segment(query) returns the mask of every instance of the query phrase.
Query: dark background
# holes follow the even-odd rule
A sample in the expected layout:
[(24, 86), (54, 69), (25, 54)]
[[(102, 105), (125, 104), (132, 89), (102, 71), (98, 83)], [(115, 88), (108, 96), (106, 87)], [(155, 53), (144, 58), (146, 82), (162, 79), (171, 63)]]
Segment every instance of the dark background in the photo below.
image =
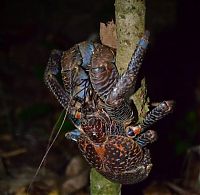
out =
[[(0, 134), (1, 138), (0, 143), (1, 151), (9, 151), (14, 147), (22, 146), (28, 149), (27, 155), (14, 158), (15, 164), (12, 159), (6, 160), (6, 171), (12, 173), (17, 161), (20, 168), (28, 164), (36, 167), (44, 152), (48, 137), (62, 109), (46, 88), (43, 81), (43, 73), (51, 50), (55, 48), (65, 50), (69, 48), (74, 44), (87, 39), (92, 36), (98, 35), (100, 22), (106, 22), (114, 18), (114, 1), (99, 0), (95, 1), (90, 0), (86, 1), (75, 0), (61, 1), (46, 0), (42, 1), (37, 0), (31, 1), (15, 1), (3, 0), (0, 7)], [(200, 4), (198, 0), (187, 1), (183, 0), (146, 0), (146, 27), (151, 33), (151, 43), (141, 72), (146, 76), (149, 96), (152, 102), (158, 102), (164, 100), (172, 99), (176, 101), (176, 107), (174, 113), (156, 124), (154, 128), (158, 130), (159, 138), (157, 142), (151, 146), (154, 165), (153, 171), (147, 180), (137, 185), (123, 187), (122, 194), (127, 194), (133, 191), (138, 193), (151, 182), (155, 180), (164, 181), (182, 177), (184, 172), (183, 163), (188, 148), (199, 144), (200, 140), (199, 122), (200, 116), (200, 77), (199, 68), (200, 64), (199, 55), (199, 37), (200, 33), (199, 26), (199, 16)], [(58, 171), (62, 172), (62, 168), (77, 151), (74, 145), (68, 144), (63, 135), (60, 142), (64, 148), (58, 148), (54, 159), (51, 165)], [(12, 137), (8, 141), (4, 139), (5, 135)], [(65, 125), (70, 129), (71, 125)]]

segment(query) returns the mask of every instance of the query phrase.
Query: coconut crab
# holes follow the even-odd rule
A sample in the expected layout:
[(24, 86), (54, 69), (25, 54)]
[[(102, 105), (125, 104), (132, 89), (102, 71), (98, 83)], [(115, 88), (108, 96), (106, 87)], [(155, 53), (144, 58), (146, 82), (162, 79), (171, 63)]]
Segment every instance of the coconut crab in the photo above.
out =
[[(149, 149), (147, 149), (146, 145), (156, 140), (156, 132), (152, 130), (148, 130), (149, 126), (159, 120), (172, 111), (173, 101), (164, 101), (148, 113), (141, 124), (137, 124), (135, 115), (135, 111), (125, 99), (126, 94), (135, 87), (137, 77), (148, 43), (149, 32), (146, 32), (139, 42), (126, 71), (120, 76), (115, 65), (115, 52), (113, 49), (98, 43), (84, 42), (76, 45), (67, 51), (63, 52), (55, 50), (51, 53), (45, 73), (45, 81), (48, 86), (60, 103), (66, 110), (76, 129), (66, 134), (66, 138), (76, 141), (81, 152), (90, 165), (107, 178), (114, 181), (124, 184), (136, 183), (145, 179), (148, 175), (152, 166)], [(61, 71), (64, 88), (57, 81), (56, 76), (59, 72), (59, 65), (61, 65)]]

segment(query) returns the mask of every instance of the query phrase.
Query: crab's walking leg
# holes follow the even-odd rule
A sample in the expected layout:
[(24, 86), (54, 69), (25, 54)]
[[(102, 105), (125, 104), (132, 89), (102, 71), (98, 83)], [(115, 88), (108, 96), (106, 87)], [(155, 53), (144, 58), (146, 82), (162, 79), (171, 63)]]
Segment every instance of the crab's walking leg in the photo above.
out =
[(160, 104), (147, 114), (142, 123), (140, 126), (141, 126), (141, 133), (153, 124), (159, 120), (164, 117), (168, 114), (172, 112), (173, 107), (174, 103), (174, 101), (164, 101), (160, 103)]
[(124, 98), (125, 95), (130, 89), (135, 87), (136, 82), (138, 73), (142, 63), (144, 55), (148, 45), (149, 33), (150, 32), (146, 31), (143, 37), (142, 37), (137, 45), (137, 46), (129, 64), (127, 69), (122, 75), (110, 93), (107, 99), (108, 102), (111, 103)]
[(106, 106), (105, 108), (107, 112), (112, 119), (116, 121), (122, 122), (125, 124), (130, 124), (135, 119), (133, 110), (130, 106), (125, 100), (124, 102), (124, 98), (126, 94), (130, 89), (135, 87), (135, 85), (137, 78), (138, 73), (148, 44), (149, 33), (147, 31), (145, 34), (140, 40), (132, 57), (127, 69), (123, 74), (118, 80), (108, 95), (106, 99)]
[[(135, 140), (139, 142), (138, 140), (142, 140), (149, 139), (149, 137), (156, 137), (154, 132), (155, 131), (151, 130), (146, 131), (147, 129), (148, 128), (156, 122), (164, 117), (168, 114), (172, 112), (174, 103), (174, 101), (164, 101), (157, 106), (151, 111), (147, 114), (142, 123), (137, 126), (127, 126), (125, 130), (127, 135), (128, 136), (132, 137)], [(152, 141), (150, 140), (147, 142), (149, 143)]]
[(62, 56), (62, 52), (58, 50), (53, 50), (49, 58), (48, 63), (46, 68), (44, 77), (45, 81), (45, 82), (49, 88), (55, 96), (61, 105), (65, 108), (69, 107), (68, 106), (70, 97), (69, 98), (69, 93), (66, 93), (59, 83), (56, 78), (56, 74), (57, 75), (59, 71), (59, 67)]

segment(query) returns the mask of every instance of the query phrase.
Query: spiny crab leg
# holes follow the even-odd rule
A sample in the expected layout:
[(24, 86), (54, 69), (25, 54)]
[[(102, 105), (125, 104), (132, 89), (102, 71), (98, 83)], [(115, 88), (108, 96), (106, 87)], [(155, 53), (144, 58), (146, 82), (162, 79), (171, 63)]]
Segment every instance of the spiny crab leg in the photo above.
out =
[(122, 75), (112, 90), (107, 98), (107, 103), (111, 104), (116, 101), (124, 98), (125, 94), (131, 89), (135, 87), (136, 82), (138, 73), (142, 63), (144, 55), (146, 51), (148, 45), (148, 41), (150, 33), (147, 30), (144, 35), (139, 41), (132, 57), (127, 69)]
[(133, 137), (133, 138), (142, 133), (148, 128), (156, 122), (164, 117), (168, 114), (172, 112), (174, 103), (174, 101), (163, 101), (151, 111), (147, 114), (142, 123), (143, 124), (141, 124), (137, 126), (128, 126), (126, 129), (126, 134), (129, 136)]
[[(103, 46), (96, 50), (95, 51), (91, 66), (89, 71), (91, 82), (93, 87), (104, 103), (102, 106), (111, 118), (115, 121), (126, 125), (131, 123), (135, 121), (134, 112), (132, 108), (125, 99), (127, 92), (135, 87), (136, 82), (138, 73), (141, 66), (144, 55), (147, 48), (149, 36), (148, 30), (144, 35), (139, 41), (126, 71), (119, 77), (116, 66), (114, 64), (113, 60), (115, 61), (114, 57), (111, 50), (105, 47), (105, 52)], [(98, 52), (102, 50), (104, 53)], [(107, 55), (108, 59), (104, 59)]]
[(164, 117), (173, 111), (174, 103), (174, 101), (170, 100), (172, 101), (164, 101), (162, 102), (151, 111), (148, 113), (144, 119), (144, 120), (141, 125), (142, 131), (142, 132), (148, 128), (156, 122)]
[(58, 50), (53, 50), (49, 58), (47, 66), (45, 72), (44, 77), (45, 83), (46, 83), (48, 87), (52, 92), (59, 102), (64, 108), (67, 108), (69, 103), (69, 96), (64, 90), (57, 80), (56, 77), (56, 76), (59, 72), (59, 67), (62, 55), (63, 52), (62, 52)]

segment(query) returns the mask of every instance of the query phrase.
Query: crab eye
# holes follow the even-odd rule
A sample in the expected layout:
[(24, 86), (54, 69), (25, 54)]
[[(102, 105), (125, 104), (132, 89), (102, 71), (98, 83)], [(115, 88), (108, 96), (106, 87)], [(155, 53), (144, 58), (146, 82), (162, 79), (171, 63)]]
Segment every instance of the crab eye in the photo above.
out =
[(92, 68), (92, 73), (101, 73), (105, 71), (105, 69), (106, 71), (105, 66), (99, 66), (101, 67)]

